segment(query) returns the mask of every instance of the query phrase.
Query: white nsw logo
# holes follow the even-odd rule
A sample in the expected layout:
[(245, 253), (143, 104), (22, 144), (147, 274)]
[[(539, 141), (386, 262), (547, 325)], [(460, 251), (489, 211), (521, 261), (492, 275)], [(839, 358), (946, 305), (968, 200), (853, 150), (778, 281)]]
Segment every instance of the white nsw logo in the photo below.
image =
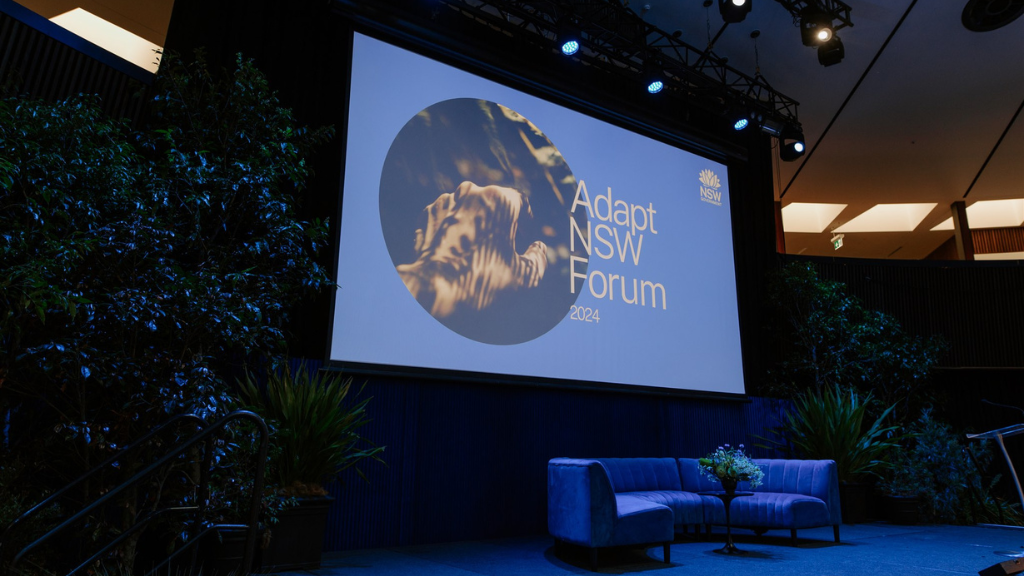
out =
[(713, 204), (717, 206), (721, 206), (722, 202), (721, 182), (716, 174), (708, 169), (703, 169), (698, 176), (701, 183), (700, 190), (701, 201)]

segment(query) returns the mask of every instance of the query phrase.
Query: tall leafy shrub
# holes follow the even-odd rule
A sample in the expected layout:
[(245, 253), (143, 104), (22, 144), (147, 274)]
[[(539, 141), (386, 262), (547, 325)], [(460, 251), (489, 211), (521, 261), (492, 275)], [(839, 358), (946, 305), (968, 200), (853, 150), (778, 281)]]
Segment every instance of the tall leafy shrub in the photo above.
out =
[(765, 393), (789, 398), (807, 389), (822, 393), (836, 385), (855, 387), (864, 398), (870, 394), (873, 400), (868, 410), (876, 415), (891, 406), (897, 406), (892, 413), (895, 421), (910, 421), (931, 399), (927, 390), (931, 372), (945, 347), (940, 338), (908, 334), (893, 316), (865, 307), (859, 299), (849, 294), (843, 283), (820, 278), (812, 263), (792, 262), (784, 266), (771, 280), (768, 294), (777, 314), (772, 329), (778, 343), (778, 359), (769, 372)]
[[(147, 126), (137, 130), (103, 116), (94, 97), (82, 96), (54, 104), (8, 97), (0, 100), (0, 322), (0, 407), (11, 422), (0, 446), (0, 467), (13, 462), (33, 473), (0, 489), (25, 501), (36, 501), (174, 413), (195, 412), (209, 419), (221, 415), (228, 405), (227, 386), (247, 359), (284, 353), (289, 312), (304, 297), (329, 285), (328, 275), (315, 258), (325, 239), (325, 224), (300, 220), (296, 212), (310, 169), (306, 159), (312, 147), (329, 136), (328, 130), (308, 131), (297, 124), (251, 61), (238, 58), (234, 70), (225, 75), (211, 72), (201, 57), (190, 63), (167, 57), (156, 82)], [(172, 489), (186, 494), (194, 475), (186, 470), (163, 475), (122, 501), (120, 514), (107, 514), (90, 522), (90, 530), (122, 529)], [(62, 504), (70, 509), (145, 465), (145, 452), (90, 483)], [(130, 565), (135, 551), (130, 544), (123, 553), (123, 563)]]

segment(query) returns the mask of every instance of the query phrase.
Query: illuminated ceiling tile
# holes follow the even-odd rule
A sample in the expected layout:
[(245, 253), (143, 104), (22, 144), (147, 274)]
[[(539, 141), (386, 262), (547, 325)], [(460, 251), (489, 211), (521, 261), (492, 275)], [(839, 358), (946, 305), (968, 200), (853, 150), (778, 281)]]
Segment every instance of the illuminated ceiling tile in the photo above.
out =
[(1024, 252), (1007, 252), (1005, 253), (995, 253), (975, 254), (974, 256), (975, 260), (1024, 260)]
[(1007, 200), (993, 200), (979, 201), (967, 207), (966, 211), (969, 226), (973, 229), (1009, 227), (1015, 227), (1024, 224), (1024, 199), (1009, 199)]
[(157, 71), (160, 55), (153, 51), (162, 49), (161, 47), (80, 8), (52, 17), (51, 21), (92, 43), (142, 68), (154, 73)]
[(793, 202), (782, 208), (783, 228), (785, 232), (797, 232), (820, 233), (826, 229), (829, 225), (848, 204), (841, 204), (805, 203)]
[(834, 230), (839, 233), (862, 232), (906, 232), (913, 231), (938, 203), (909, 203), (907, 204), (878, 204)]

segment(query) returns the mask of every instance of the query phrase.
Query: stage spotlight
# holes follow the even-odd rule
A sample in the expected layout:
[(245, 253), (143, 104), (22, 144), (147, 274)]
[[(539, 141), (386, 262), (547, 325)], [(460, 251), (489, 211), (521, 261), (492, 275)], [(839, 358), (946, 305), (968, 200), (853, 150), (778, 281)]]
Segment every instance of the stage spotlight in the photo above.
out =
[(751, 12), (753, 0), (718, 0), (718, 5), (721, 16), (726, 23), (737, 23), (743, 21), (748, 13)]
[(841, 39), (837, 36), (833, 36), (830, 41), (818, 47), (817, 52), (819, 63), (824, 66), (830, 66), (841, 62), (845, 55), (845, 51)]
[(644, 84), (648, 93), (652, 94), (656, 94), (662, 91), (665, 86), (665, 81), (659, 60), (655, 57), (652, 61), (644, 66)]
[(814, 9), (807, 9), (802, 14), (800, 20), (801, 35), (802, 43), (806, 46), (818, 46), (832, 39), (834, 35), (834, 31), (832, 27), (832, 20), (830, 16)]
[(786, 126), (779, 138), (780, 150), (780, 159), (787, 162), (790, 162), (802, 157), (805, 151), (805, 145), (803, 133), (800, 129), (790, 126)]
[(559, 26), (557, 37), (558, 44), (562, 53), (567, 56), (571, 56), (578, 52), (581, 46), (579, 30), (574, 26), (567, 24)]
[(748, 127), (750, 123), (750, 119), (743, 117), (735, 121), (733, 127), (736, 131), (740, 131)]

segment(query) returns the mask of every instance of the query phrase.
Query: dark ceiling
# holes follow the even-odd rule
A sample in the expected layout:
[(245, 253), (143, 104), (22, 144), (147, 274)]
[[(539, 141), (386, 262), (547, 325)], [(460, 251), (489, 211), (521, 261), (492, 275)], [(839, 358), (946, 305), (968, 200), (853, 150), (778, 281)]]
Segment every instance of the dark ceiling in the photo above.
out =
[[(743, 22), (728, 25), (712, 50), (734, 67), (753, 75), (757, 67), (773, 88), (800, 102), (799, 113), (809, 150), (801, 160), (778, 164), (775, 195), (784, 208), (792, 203), (831, 203), (847, 205), (821, 233), (786, 232), (788, 253), (845, 257), (923, 259), (954, 235), (952, 230), (930, 231), (951, 216), (951, 203), (963, 200), (969, 209), (977, 200), (1024, 199), (1024, 118), (1010, 124), (1024, 102), (1024, 16), (990, 32), (969, 31), (961, 21), (968, 0), (848, 0), (854, 25), (838, 31), (845, 47), (845, 60), (827, 68), (818, 63), (815, 49), (804, 46), (792, 15), (774, 0), (754, 0), (753, 9)], [(681, 31), (680, 39), (703, 48), (714, 34), (723, 26), (716, 4), (706, 9), (700, 0), (633, 0), (628, 6), (660, 29)], [(846, 232), (842, 249), (834, 251), (831, 231), (877, 204), (928, 203), (937, 204), (911, 232)], [(1024, 11), (1024, 1), (992, 0), (975, 4), (972, 14), (990, 24)], [(757, 29), (756, 48), (750, 34)]]
[[(869, 258), (923, 259), (953, 237), (953, 230), (930, 230), (950, 218), (952, 202), (965, 200), (970, 218), (972, 203), (983, 200), (1024, 199), (1024, 119), (1011, 124), (1024, 102), (1024, 16), (988, 32), (965, 29), (962, 19), (968, 0), (847, 0), (853, 25), (838, 31), (846, 50), (843, 62), (825, 68), (818, 63), (815, 49), (803, 46), (793, 15), (776, 0), (753, 0), (753, 9), (743, 22), (728, 25), (712, 49), (732, 67), (753, 76), (758, 71), (776, 91), (797, 100), (808, 151), (799, 161), (778, 163), (774, 195), (784, 209), (794, 203), (823, 203), (847, 205), (818, 233), (786, 231), (788, 253)], [(79, 6), (158, 44), (162, 45), (174, 0), (18, 0), (47, 18)], [(702, 49), (724, 25), (715, 4), (705, 8), (701, 0), (628, 0), (625, 6), (668, 33), (678, 31), (680, 40)], [(846, 232), (842, 249), (833, 251), (831, 232), (877, 204), (935, 203), (913, 230), (900, 232)], [(974, 19), (987, 26), (1024, 11), (1024, 0), (971, 0)]]

